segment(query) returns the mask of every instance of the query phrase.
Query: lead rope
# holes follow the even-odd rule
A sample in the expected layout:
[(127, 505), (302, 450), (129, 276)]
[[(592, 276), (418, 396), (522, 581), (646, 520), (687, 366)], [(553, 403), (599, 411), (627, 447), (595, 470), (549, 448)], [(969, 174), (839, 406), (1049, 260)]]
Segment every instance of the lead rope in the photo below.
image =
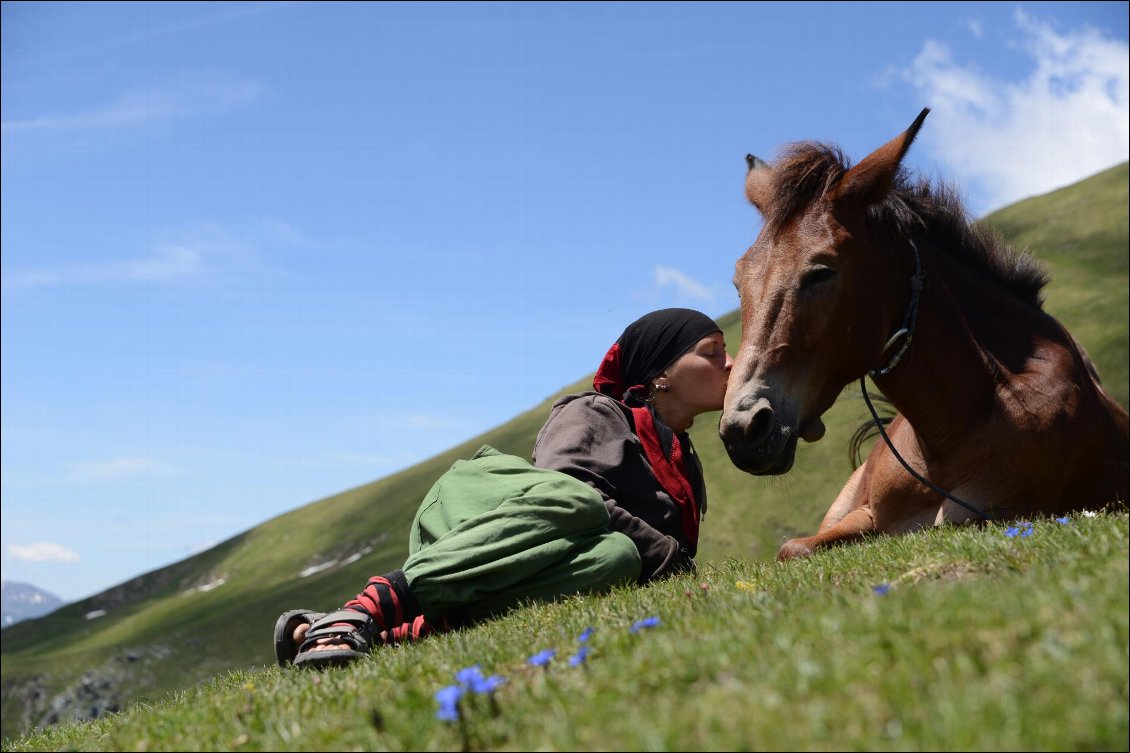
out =
[(883, 424), (871, 402), (865, 384), (865, 377), (860, 377), (860, 385), (863, 397), (874, 419), (875, 424), (888, 447), (903, 467), (917, 480), (935, 492), (950, 500), (986, 521), (990, 521), (994, 519), (979, 510), (979, 509), (937, 486), (913, 469), (895, 448), (884, 428)]
[[(887, 375), (899, 364), (910, 345), (916, 324), (920, 296), (924, 288), (925, 274), (922, 268), (919, 252), (913, 240), (908, 241), (914, 255), (915, 272), (910, 281), (911, 299), (902, 325), (888, 341), (882, 352), (886, 352), (900, 338), (906, 338), (901, 347), (884, 369), (869, 371), (872, 377)], [(989, 521), (993, 519), (975, 507), (932, 483), (913, 469), (895, 448), (886, 431), (870, 399), (866, 386), (866, 376), (860, 378), (861, 392), (878, 430), (888, 447), (903, 467), (917, 480), (935, 492), (973, 513), (983, 520)]]

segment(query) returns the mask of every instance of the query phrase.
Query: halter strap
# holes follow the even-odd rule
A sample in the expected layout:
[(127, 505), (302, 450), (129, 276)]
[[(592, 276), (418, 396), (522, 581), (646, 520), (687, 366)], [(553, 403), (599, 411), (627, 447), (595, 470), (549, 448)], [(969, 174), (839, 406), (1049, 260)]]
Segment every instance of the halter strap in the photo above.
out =
[[(916, 245), (912, 239), (907, 240), (914, 255), (915, 272), (910, 279), (911, 298), (902, 325), (887, 342), (881, 353), (887, 352), (898, 340), (905, 338), (902, 345), (884, 368), (870, 371), (869, 375), (873, 378), (887, 374), (897, 367), (911, 344), (916, 323), (920, 299), (926, 276), (921, 264), (920, 255)], [(875, 425), (893, 455), (910, 475), (930, 489), (984, 520), (988, 521), (994, 519), (976, 507), (934, 484), (913, 469), (897, 450), (888, 436), (867, 392), (865, 378), (861, 376), (860, 385), (862, 395), (873, 417)]]
[(916, 324), (920, 299), (924, 286), (926, 274), (922, 268), (920, 255), (916, 245), (912, 239), (907, 239), (914, 256), (915, 266), (915, 272), (910, 279), (911, 298), (901, 326), (889, 339), (880, 353), (885, 353), (902, 338), (903, 344), (883, 368), (871, 370), (869, 374), (872, 378), (885, 375), (897, 367), (909, 348), (912, 340)]

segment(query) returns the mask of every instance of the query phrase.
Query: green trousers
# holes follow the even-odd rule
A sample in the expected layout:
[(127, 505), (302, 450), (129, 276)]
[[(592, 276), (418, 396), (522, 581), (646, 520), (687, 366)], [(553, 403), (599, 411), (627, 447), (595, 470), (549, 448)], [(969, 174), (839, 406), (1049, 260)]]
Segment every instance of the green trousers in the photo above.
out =
[(484, 446), (469, 460), (460, 460), (436, 482), (420, 506), (410, 531), (409, 556), (402, 570), (425, 616), (430, 622), (452, 612), (474, 621), (500, 614), (529, 601), (548, 601), (574, 594), (599, 592), (638, 580), (642, 565), (636, 546), (628, 536), (607, 530), (610, 518), (599, 493), (581, 481), (560, 472), (536, 468), (520, 458)]

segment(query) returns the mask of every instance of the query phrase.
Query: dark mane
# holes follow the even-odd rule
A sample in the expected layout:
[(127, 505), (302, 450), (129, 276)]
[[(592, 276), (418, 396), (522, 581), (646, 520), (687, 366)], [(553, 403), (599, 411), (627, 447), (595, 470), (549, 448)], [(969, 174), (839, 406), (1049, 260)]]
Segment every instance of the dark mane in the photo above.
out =
[[(913, 234), (977, 270), (1019, 299), (1036, 308), (1042, 308), (1042, 292), (1049, 276), (1028, 252), (1015, 252), (997, 232), (983, 223), (970, 221), (956, 189), (944, 184), (933, 184), (900, 168), (887, 199), (870, 210), (872, 221), (880, 228), (903, 235)], [(852, 166), (838, 147), (814, 142), (797, 142), (786, 147), (773, 166), (773, 192), (763, 209), (766, 224), (782, 230), (809, 205), (823, 197)]]

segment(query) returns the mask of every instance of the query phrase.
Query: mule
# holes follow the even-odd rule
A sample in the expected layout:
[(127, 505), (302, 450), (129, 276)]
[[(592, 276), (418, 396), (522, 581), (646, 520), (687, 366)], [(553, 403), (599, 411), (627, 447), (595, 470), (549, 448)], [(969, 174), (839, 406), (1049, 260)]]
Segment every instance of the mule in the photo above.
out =
[(749, 155), (745, 194), (765, 220), (756, 241), (737, 262), (734, 282), (741, 300), (742, 340), (731, 373), (719, 431), (732, 463), (753, 475), (785, 474), (793, 465), (797, 440), (816, 441), (824, 435), (822, 418), (845, 386), (868, 375), (899, 413), (887, 431), (891, 446), (879, 440), (833, 501), (815, 535), (790, 540), (779, 549), (778, 559), (807, 556), (820, 547), (854, 541), (874, 533), (901, 533), (939, 524), (1067, 512), (1126, 502), (1128, 493), (1128, 412), (1104, 391), (1086, 354), (1060, 322), (1043, 310), (1042, 290), (1049, 278), (1030, 255), (1015, 253), (987, 226), (969, 222), (954, 189), (912, 177), (901, 163), (929, 111), (925, 108), (909, 128), (851, 168), (838, 147), (811, 142), (791, 144), (772, 165)]

